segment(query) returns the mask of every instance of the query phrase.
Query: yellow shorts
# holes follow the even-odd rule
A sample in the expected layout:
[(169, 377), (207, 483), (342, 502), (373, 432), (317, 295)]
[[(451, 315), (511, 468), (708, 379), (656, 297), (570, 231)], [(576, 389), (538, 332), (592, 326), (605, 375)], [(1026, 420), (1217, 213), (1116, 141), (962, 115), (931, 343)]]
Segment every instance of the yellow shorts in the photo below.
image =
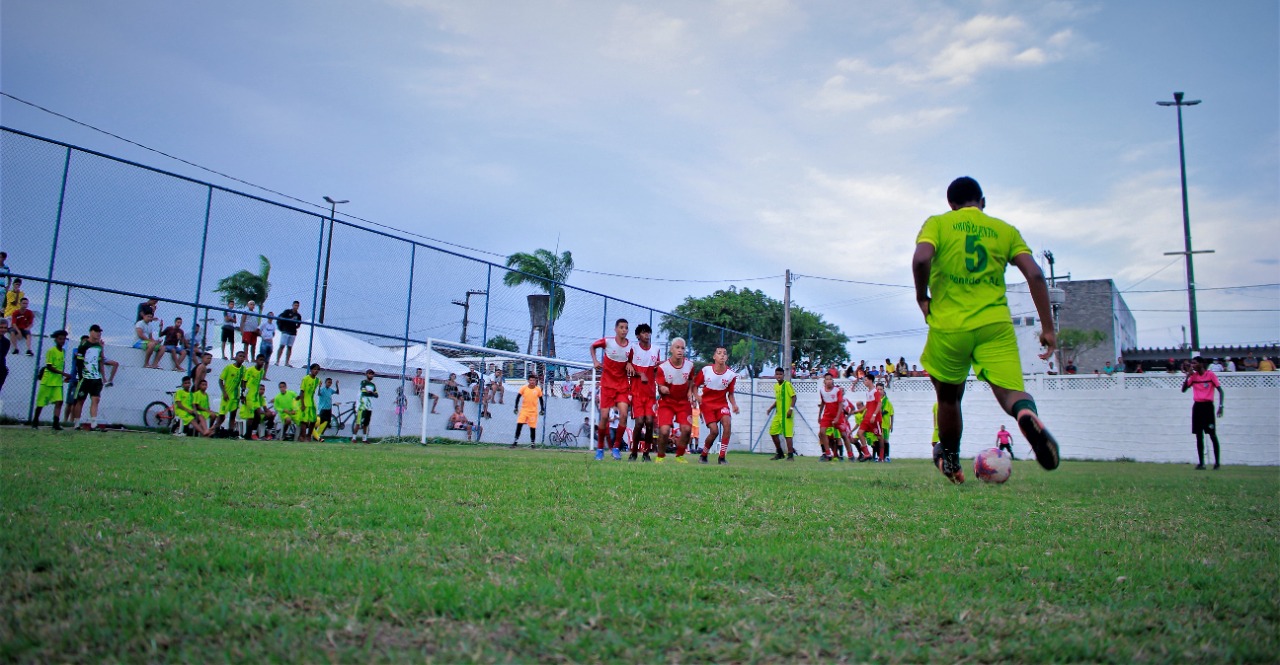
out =
[(63, 385), (52, 386), (43, 384), (38, 384), (38, 388), (36, 404), (37, 407), (43, 407), (52, 404), (63, 402)]
[(219, 406), (219, 415), (235, 414), (240, 406), (240, 400), (237, 394), (233, 393), (230, 399), (222, 400)]
[(769, 433), (771, 436), (775, 435), (779, 435), (787, 437), (794, 437), (794, 414), (790, 417), (786, 417), (784, 412), (775, 411), (771, 421)]
[(1011, 322), (1002, 322), (984, 326), (970, 331), (941, 331), (930, 329), (924, 350), (921, 356), (921, 363), (931, 376), (941, 382), (956, 385), (965, 383), (971, 366), (978, 378), (993, 385), (1011, 390), (1022, 391), (1024, 386), (1021, 364), (1014, 328)]

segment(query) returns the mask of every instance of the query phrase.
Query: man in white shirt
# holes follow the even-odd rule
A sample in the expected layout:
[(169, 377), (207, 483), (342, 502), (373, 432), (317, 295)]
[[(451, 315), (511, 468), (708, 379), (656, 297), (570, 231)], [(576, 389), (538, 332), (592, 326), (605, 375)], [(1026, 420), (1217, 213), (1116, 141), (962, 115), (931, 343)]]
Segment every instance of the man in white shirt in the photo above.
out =
[(142, 349), (144, 353), (144, 367), (158, 369), (160, 360), (163, 354), (163, 347), (159, 337), (160, 323), (150, 311), (144, 311), (141, 319), (135, 323), (135, 332), (137, 339), (134, 344), (134, 348)]

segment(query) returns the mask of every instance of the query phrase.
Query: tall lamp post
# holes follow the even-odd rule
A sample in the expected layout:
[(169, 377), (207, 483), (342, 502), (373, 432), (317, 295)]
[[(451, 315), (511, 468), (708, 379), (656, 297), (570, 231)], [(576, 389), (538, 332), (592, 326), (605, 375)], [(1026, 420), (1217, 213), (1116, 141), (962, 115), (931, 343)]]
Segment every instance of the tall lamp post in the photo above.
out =
[(485, 290), (468, 290), (465, 295), (465, 300), (453, 300), (451, 303), (463, 307), (462, 333), (460, 339), (461, 343), (466, 344), (468, 339), (469, 309), (469, 301), (471, 296), (476, 295), (486, 295), (489, 293)]
[(327, 236), (324, 268), (319, 318), (321, 324), (325, 323), (325, 312), (327, 297), (327, 291), (332, 243), (332, 238), (334, 227), (334, 218), (336, 214), (336, 206), (340, 204), (345, 204), (351, 202), (348, 200), (336, 200), (328, 196), (323, 196), (324, 200), (331, 204), (331, 211)]
[(1184, 100), (1184, 92), (1173, 92), (1174, 102), (1162, 101), (1155, 102), (1161, 106), (1175, 106), (1177, 111), (1183, 219), (1184, 225), (1184, 252), (1166, 252), (1165, 255), (1185, 255), (1185, 260), (1190, 322), (1192, 358), (1199, 354), (1200, 349), (1193, 263), (1193, 253), (1213, 253), (1212, 250), (1193, 252), (1192, 246), (1186, 178), (1185, 155), (1181, 107), (1198, 105), (1202, 100)]

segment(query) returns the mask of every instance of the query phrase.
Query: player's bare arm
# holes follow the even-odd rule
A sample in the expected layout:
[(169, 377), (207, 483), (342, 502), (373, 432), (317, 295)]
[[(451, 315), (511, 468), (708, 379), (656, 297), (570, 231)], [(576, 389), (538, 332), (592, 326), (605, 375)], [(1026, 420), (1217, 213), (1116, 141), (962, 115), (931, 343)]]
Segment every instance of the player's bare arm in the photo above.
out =
[(1047, 282), (1042, 271), (1030, 254), (1024, 254), (1015, 255), (1010, 262), (1016, 266), (1022, 273), (1026, 280), (1040, 319), (1042, 328), (1040, 335), (1040, 343), (1045, 346), (1045, 352), (1038, 355), (1042, 359), (1047, 359), (1052, 356), (1057, 344), (1052, 309), (1050, 303)]
[(917, 244), (913, 257), (912, 269), (916, 293), (916, 301), (921, 310), (923, 315), (927, 320), (930, 310), (930, 298), (928, 290), (932, 261), (937, 250), (932, 243), (922, 242)]

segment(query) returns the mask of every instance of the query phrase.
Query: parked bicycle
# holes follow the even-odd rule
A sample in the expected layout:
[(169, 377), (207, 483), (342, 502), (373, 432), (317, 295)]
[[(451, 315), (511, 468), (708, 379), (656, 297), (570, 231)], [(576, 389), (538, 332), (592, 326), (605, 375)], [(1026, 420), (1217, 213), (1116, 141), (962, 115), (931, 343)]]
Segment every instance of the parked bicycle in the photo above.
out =
[[(149, 428), (163, 428), (171, 432), (176, 432), (181, 422), (176, 416), (170, 403), (158, 400), (149, 404), (144, 408), (143, 419), (144, 425)], [(166, 391), (167, 395), (173, 396), (175, 391)]]
[(571, 423), (569, 422), (553, 425), (553, 430), (548, 437), (548, 441), (553, 445), (560, 447), (577, 447), (577, 435), (566, 428)]

